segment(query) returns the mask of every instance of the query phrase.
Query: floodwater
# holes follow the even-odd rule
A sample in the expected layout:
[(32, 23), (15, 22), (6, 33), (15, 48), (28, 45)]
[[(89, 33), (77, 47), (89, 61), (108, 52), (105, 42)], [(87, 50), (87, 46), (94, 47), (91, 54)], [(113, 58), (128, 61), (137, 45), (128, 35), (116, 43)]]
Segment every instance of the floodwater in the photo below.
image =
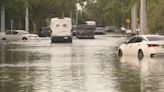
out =
[(128, 57), (118, 58), (116, 53), (119, 45), (127, 38), (124, 37), (116, 36), (110, 35), (99, 35), (94, 38), (96, 39), (78, 39), (74, 38), (72, 44), (68, 43), (56, 43), (52, 44), (50, 41), (50, 38), (41, 38), (35, 41), (17, 42), (0, 43), (0, 92), (164, 92), (164, 58), (160, 57), (155, 58), (151, 58), (145, 57), (142, 61), (138, 61), (137, 57)]

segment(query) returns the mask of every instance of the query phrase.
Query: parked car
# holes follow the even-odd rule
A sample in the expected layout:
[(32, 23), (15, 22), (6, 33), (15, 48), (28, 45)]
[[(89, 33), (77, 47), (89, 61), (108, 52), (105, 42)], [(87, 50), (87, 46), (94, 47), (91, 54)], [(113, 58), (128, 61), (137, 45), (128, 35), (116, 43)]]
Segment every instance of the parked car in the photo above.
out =
[(129, 36), (135, 36), (137, 34), (131, 31), (133, 30), (128, 29), (127, 31), (126, 29), (126, 35)]
[(107, 32), (114, 32), (115, 30), (115, 26), (107, 26), (103, 29)]
[(0, 36), (0, 40), (11, 41), (24, 40), (34, 39), (38, 39), (38, 35), (34, 34), (31, 34), (23, 30), (12, 30), (5, 32), (5, 34), (1, 35)]
[(76, 30), (76, 38), (83, 39), (94, 39), (94, 36), (95, 26), (84, 24), (80, 25), (79, 24)]
[(50, 27), (42, 27), (39, 33), (39, 36), (42, 37), (49, 37), (51, 33), (51, 31)]
[(105, 29), (102, 27), (96, 27), (95, 34), (102, 34), (102, 35), (106, 34)]
[(126, 42), (119, 47), (118, 52), (118, 56), (120, 56), (120, 57), (124, 55), (137, 55), (139, 59), (141, 59), (145, 56), (149, 56), (152, 57), (156, 55), (164, 55), (164, 36), (160, 35), (137, 35), (133, 37), (127, 42)]
[(119, 28), (121, 29), (121, 33), (126, 33), (126, 30), (128, 30), (124, 27)]

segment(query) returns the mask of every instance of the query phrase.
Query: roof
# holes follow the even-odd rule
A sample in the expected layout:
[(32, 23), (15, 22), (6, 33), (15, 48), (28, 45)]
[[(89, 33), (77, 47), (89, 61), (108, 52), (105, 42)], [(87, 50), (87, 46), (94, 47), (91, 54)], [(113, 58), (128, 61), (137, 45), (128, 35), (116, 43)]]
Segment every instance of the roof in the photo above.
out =
[(145, 37), (156, 36), (162, 36), (164, 35), (159, 35), (153, 34), (155, 35), (151, 34), (148, 34), (150, 35), (137, 35), (135, 36)]
[(12, 30), (14, 31), (24, 33), (29, 33), (27, 31), (23, 30)]
[(163, 35), (159, 35), (153, 34), (155, 35), (151, 34), (148, 34), (150, 35), (137, 35), (134, 37), (141, 37), (147, 40), (148, 40), (149, 37), (164, 37)]

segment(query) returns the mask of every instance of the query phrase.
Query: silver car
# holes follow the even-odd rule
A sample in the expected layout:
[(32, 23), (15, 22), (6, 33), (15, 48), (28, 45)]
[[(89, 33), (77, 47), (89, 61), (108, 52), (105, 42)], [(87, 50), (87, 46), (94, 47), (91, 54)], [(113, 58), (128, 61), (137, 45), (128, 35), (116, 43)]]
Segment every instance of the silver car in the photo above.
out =
[(34, 39), (38, 39), (38, 35), (34, 34), (31, 34), (23, 30), (12, 30), (8, 31), (4, 34), (0, 35), (0, 40), (3, 41), (1, 40), (6, 41), (12, 41), (23, 40)]
[(96, 27), (95, 34), (100, 34), (105, 35), (106, 33), (104, 28), (102, 27)]

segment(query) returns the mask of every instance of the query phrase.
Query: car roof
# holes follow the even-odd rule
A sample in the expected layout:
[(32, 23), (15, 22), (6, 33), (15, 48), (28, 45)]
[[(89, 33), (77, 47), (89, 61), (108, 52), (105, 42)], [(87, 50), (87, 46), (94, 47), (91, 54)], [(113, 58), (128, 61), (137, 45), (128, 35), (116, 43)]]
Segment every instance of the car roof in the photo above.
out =
[(24, 33), (29, 33), (27, 31), (23, 30), (12, 30), (14, 31)]
[(141, 37), (147, 40), (148, 40), (147, 37), (153, 37), (162, 36), (164, 35), (157, 35), (153, 34), (155, 35), (151, 34), (149, 35), (137, 35), (134, 37)]
[(160, 36), (164, 36), (162, 35), (155, 35), (151, 34), (153, 35), (136, 35), (138, 38), (138, 36), (141, 37), (151, 37)]

